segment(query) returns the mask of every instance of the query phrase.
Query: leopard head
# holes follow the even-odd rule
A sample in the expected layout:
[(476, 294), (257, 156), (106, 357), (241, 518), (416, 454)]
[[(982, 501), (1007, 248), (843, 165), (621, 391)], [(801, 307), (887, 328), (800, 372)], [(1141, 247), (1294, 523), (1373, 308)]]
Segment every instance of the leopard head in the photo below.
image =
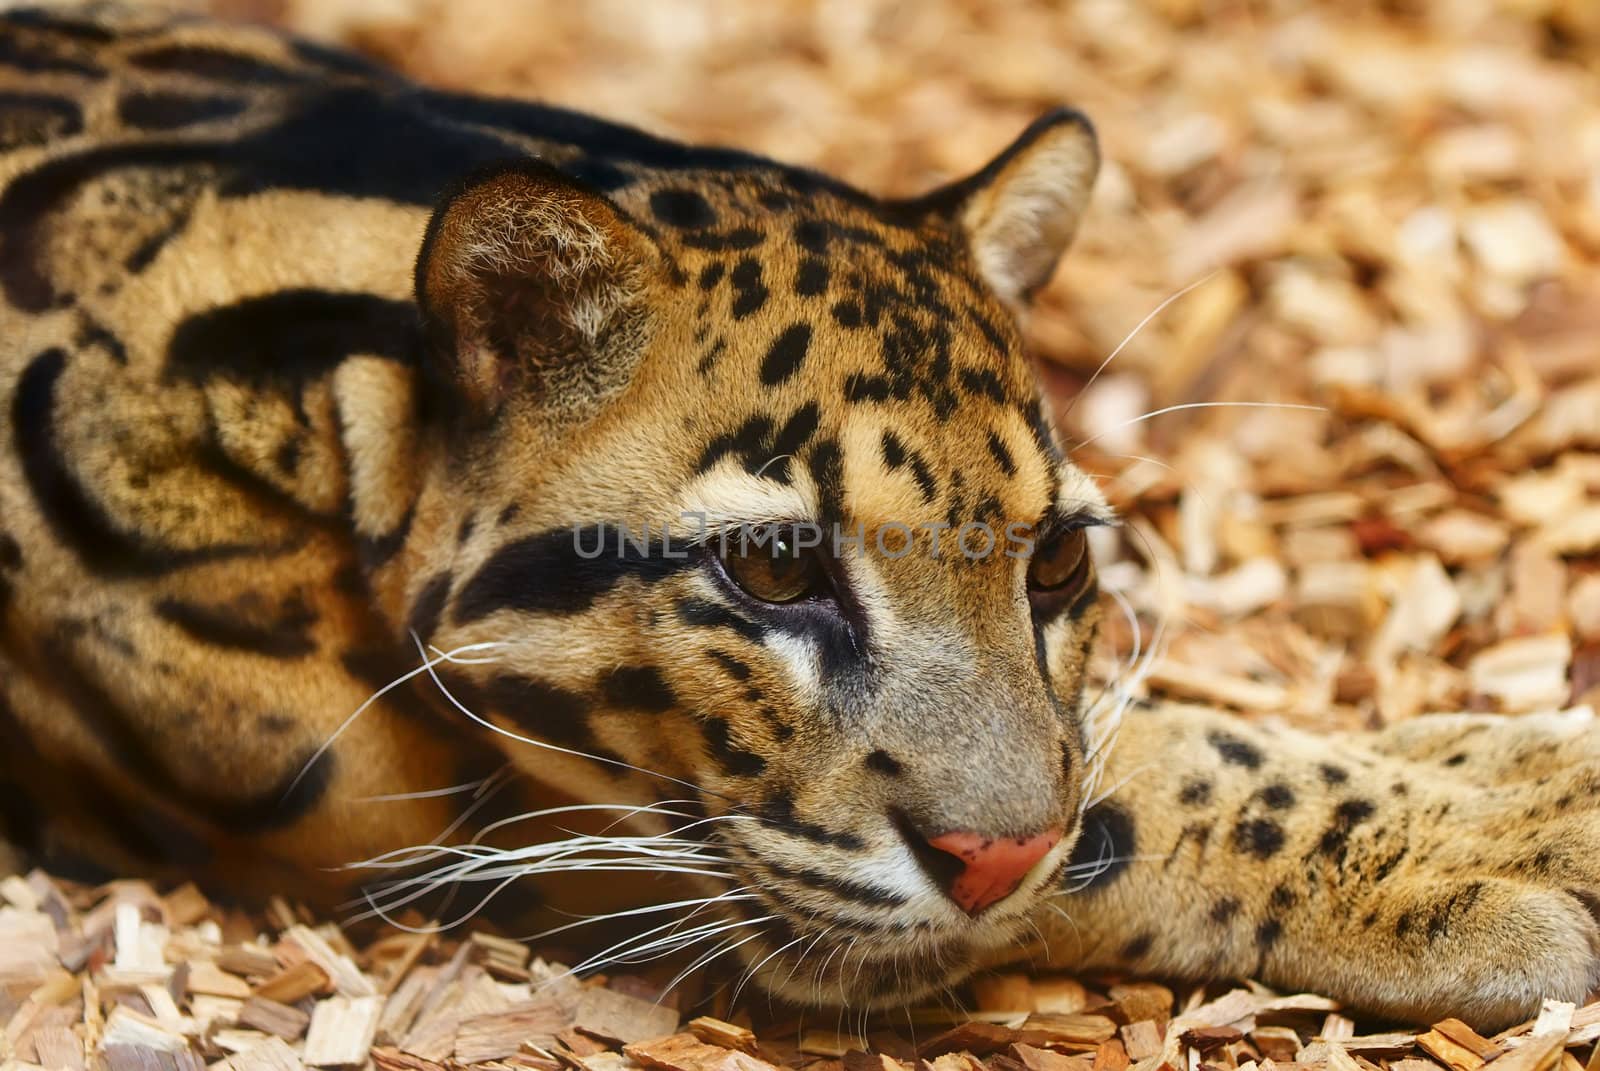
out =
[(410, 628), (435, 649), (483, 652), (446, 668), (453, 698), (502, 734), (509, 752), (537, 777), (595, 804), (647, 805), (672, 819), (671, 853), (719, 900), (704, 909), (762, 985), (793, 999), (881, 1006), (945, 986), (990, 951), (1018, 940), (1029, 912), (1058, 889), (1076, 834), (1087, 761), (1082, 694), (1098, 599), (1084, 531), (1109, 519), (1104, 499), (1057, 446), (1016, 323), (1074, 234), (1098, 165), (1094, 134), (1077, 113), (1045, 116), (977, 174), (915, 200), (879, 200), (812, 173), (755, 160), (637, 171), (604, 193), (572, 175), (524, 161), (472, 177), (434, 214), (417, 267), (418, 291), (430, 356), (429, 489), (418, 514), (439, 536), (407, 566)]

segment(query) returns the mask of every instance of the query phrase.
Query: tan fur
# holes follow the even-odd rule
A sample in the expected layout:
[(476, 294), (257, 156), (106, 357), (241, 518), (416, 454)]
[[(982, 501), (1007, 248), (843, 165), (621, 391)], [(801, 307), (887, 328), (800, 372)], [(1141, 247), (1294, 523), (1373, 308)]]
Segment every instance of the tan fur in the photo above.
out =
[[(331, 902), (385, 873), (337, 868), (399, 848), (467, 837), (496, 817), (573, 801), (609, 805), (586, 829), (659, 802), (620, 830), (674, 836), (717, 872), (683, 879), (704, 897), (749, 885), (753, 902), (718, 901), (705, 915), (751, 928), (733, 953), (771, 990), (803, 1002), (891, 1005), (938, 990), (1042, 933), (1058, 964), (1311, 985), (1400, 1017), (1469, 1009), (1487, 1024), (1522, 1016), (1544, 995), (1578, 998), (1600, 975), (1596, 730), (1586, 722), (1438, 724), (1336, 742), (1236, 724), (1213, 712), (1168, 706), (1127, 712), (1115, 748), (1084, 684), (1097, 614), (1091, 577), (1064, 599), (1030, 591), (1027, 555), (953, 553), (964, 524), (1040, 531), (1109, 521), (1103, 498), (1053, 441), (1011, 313), (1046, 279), (1081, 218), (1098, 157), (1087, 124), (1072, 112), (1049, 115), (976, 176), (914, 202), (881, 202), (820, 176), (741, 154), (696, 151), (579, 117), (443, 96), (258, 30), (60, 13), (0, 18), (0, 37), (32, 66), (0, 66), (0, 92), (21, 117), (0, 163), (0, 797), (10, 831), (52, 862), (196, 878), (250, 898), (276, 891)], [(862, 529), (866, 548), (830, 556), (828, 590), (798, 608), (760, 604), (724, 574), (715, 546), (742, 523), (809, 521)], [(932, 838), (953, 832), (1022, 840), (1060, 830), (1063, 838), (1004, 900), (971, 918), (946, 894)], [(652, 881), (604, 881), (601, 896), (568, 875), (538, 885), (552, 907), (590, 910), (613, 895), (681, 896)], [(502, 825), (495, 842), (511, 850), (560, 838), (583, 814)], [(875, 545), (874, 532), (915, 524), (909, 544)], [(579, 538), (609, 539), (610, 557), (583, 558)], [(484, 783), (488, 796), (416, 794)], [(650, 535), (628, 552), (613, 525)]]

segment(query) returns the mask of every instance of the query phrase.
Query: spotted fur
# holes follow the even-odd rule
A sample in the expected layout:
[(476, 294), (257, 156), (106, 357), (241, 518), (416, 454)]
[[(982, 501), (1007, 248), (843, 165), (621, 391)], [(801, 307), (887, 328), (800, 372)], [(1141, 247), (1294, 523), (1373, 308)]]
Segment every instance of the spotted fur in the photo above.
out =
[[(706, 896), (747, 885), (708, 914), (751, 929), (735, 951), (767, 988), (802, 1001), (889, 1005), (939, 989), (1041, 932), (1059, 963), (1319, 985), (1396, 1015), (1469, 1008), (1491, 1021), (1523, 1015), (1542, 995), (1581, 996), (1597, 979), (1596, 730), (1566, 722), (1517, 726), (1528, 755), (1508, 761), (1500, 723), (1332, 742), (1249, 728), (1203, 710), (1131, 711), (1115, 752), (1087, 739), (1083, 673), (1097, 615), (1091, 571), (1066, 599), (1030, 597), (1027, 554), (956, 553), (972, 525), (1039, 538), (1110, 519), (1092, 483), (1061, 454), (1021, 347), (1016, 319), (1072, 237), (1098, 162), (1090, 126), (1072, 111), (1048, 114), (975, 175), (912, 201), (882, 201), (819, 174), (732, 150), (692, 148), (560, 109), (426, 90), (348, 56), (263, 32), (125, 13), (51, 10), (0, 18), (0, 806), (11, 835), (58, 865), (196, 876), (247, 897), (275, 891), (332, 901), (368, 875), (340, 865), (462, 833), (463, 798), (514, 813), (565, 799), (652, 809), (627, 828), (672, 835), (727, 871), (687, 879)], [(832, 598), (779, 606), (749, 596), (722, 566), (717, 539), (737, 523), (801, 522), (873, 533), (899, 522), (916, 530), (828, 558)], [(981, 844), (1063, 834), (1008, 896), (974, 916), (957, 908), (935, 840), (955, 830)], [(502, 844), (556, 837), (561, 822), (504, 827)], [(1079, 817), (1091, 783), (1112, 790)]]

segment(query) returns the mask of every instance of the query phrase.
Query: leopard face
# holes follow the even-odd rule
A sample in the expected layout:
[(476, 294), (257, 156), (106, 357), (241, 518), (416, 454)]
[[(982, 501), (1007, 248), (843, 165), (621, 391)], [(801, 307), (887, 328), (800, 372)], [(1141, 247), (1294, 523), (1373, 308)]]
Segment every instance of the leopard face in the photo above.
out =
[(436, 533), (422, 553), (407, 545), (409, 629), (433, 649), (473, 653), (441, 669), (441, 685), (459, 708), (493, 725), (516, 761), (585, 801), (659, 803), (676, 821), (708, 897), (743, 890), (707, 908), (728, 923), (738, 954), (768, 988), (796, 999), (883, 1003), (932, 990), (970, 967), (974, 955), (1015, 940), (1042, 894), (1054, 891), (1075, 837), (1086, 759), (1081, 698), (1097, 603), (1084, 529), (1108, 519), (1103, 499), (1054, 442), (1014, 319), (1070, 237), (1094, 168), (1093, 138), (1076, 115), (1049, 116), (976, 177), (916, 202), (881, 202), (773, 172), (662, 179), (605, 198), (543, 167), (520, 165), (468, 179), (435, 214), (418, 265), (418, 294), (429, 341), (437, 450), (415, 524)]

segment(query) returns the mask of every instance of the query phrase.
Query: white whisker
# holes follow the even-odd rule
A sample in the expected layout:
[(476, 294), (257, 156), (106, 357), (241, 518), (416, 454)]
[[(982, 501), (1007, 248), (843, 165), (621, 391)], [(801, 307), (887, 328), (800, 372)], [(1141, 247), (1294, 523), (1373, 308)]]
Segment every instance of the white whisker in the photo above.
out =
[(1090, 377), (1072, 398), (1062, 415), (1064, 420), (1083, 396), (1103, 372), (1138, 334), (1172, 304), (1212, 279), (1218, 272), (1214, 269), (1169, 296), (1143, 317), (1101, 363)]
[[(288, 799), (309, 771), (362, 714), (387, 693), (425, 672), (431, 674), (437, 661), (450, 661), (450, 655), (441, 654), (439, 658), (431, 661), (425, 659), (424, 664), (396, 678), (372, 694), (336, 728), (334, 732), (311, 755), (283, 793), (283, 798)], [(490, 641), (466, 645), (456, 649), (452, 654), (469, 651), (494, 649), (506, 645), (499, 642)]]
[(1214, 408), (1260, 408), (1327, 412), (1326, 407), (1306, 404), (1238, 401), (1217, 401), (1183, 403), (1167, 406), (1118, 423), (1073, 446), (1069, 453), (1073, 453), (1119, 430), (1169, 413), (1186, 410)]

